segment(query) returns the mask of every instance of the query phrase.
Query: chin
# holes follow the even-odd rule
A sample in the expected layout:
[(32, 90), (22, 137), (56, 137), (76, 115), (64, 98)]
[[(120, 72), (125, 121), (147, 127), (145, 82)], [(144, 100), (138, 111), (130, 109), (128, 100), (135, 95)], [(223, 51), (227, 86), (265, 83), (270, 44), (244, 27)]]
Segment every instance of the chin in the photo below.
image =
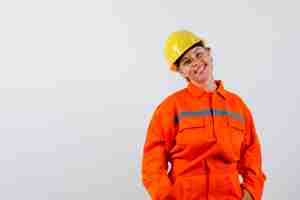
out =
[(196, 81), (203, 84), (204, 83), (206, 83), (209, 79), (209, 77), (207, 76), (202, 77), (204, 76), (202, 76), (198, 78), (197, 77)]

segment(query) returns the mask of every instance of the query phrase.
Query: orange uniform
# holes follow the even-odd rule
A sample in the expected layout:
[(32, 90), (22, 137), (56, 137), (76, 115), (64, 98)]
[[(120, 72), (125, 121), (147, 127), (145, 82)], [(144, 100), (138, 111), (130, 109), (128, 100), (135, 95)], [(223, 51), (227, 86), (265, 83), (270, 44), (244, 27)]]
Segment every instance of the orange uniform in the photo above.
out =
[[(214, 92), (207, 92), (189, 82), (187, 87), (174, 93), (166, 98), (156, 109), (149, 125), (143, 150), (142, 169), (142, 180), (145, 187), (153, 200), (167, 200), (171, 199), (182, 200), (240, 200), (242, 197), (242, 189), (245, 188), (251, 195), (254, 200), (261, 200), (264, 184), (266, 177), (262, 169), (261, 150), (253, 119), (249, 109), (239, 96), (225, 89), (221, 80), (216, 80), (217, 88)], [(239, 181), (239, 173), (244, 181)], [(171, 167), (168, 171), (168, 161)]]

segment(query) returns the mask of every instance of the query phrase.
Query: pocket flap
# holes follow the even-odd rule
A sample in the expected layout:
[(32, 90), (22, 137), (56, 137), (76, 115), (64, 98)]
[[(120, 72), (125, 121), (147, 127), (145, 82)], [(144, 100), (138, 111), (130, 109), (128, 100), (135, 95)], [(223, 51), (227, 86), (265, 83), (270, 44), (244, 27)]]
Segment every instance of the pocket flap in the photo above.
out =
[(229, 117), (229, 125), (234, 128), (242, 131), (245, 130), (245, 125), (243, 121), (239, 119), (235, 119), (231, 117)]
[(205, 121), (204, 117), (184, 117), (180, 119), (179, 126), (179, 131), (181, 131), (185, 129), (197, 128), (201, 128), (205, 127)]

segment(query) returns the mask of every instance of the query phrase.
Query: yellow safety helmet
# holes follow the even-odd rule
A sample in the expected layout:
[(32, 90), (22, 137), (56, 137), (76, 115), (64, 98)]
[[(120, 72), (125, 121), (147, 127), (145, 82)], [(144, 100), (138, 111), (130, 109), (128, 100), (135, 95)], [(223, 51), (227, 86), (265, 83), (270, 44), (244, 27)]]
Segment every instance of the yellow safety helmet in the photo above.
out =
[(185, 53), (188, 49), (197, 43), (202, 42), (204, 47), (208, 47), (206, 42), (205, 39), (199, 37), (193, 33), (189, 31), (185, 30), (180, 30), (170, 34), (165, 43), (164, 50), (164, 52), (165, 58), (170, 66), (171, 71), (176, 71), (177, 69), (175, 63), (179, 57)]

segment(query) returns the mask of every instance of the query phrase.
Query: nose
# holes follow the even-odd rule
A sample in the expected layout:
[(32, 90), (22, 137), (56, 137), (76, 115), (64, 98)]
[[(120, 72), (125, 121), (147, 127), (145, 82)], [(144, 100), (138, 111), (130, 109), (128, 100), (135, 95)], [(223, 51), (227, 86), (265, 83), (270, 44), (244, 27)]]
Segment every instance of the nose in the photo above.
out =
[(196, 68), (200, 66), (200, 62), (196, 60), (195, 59), (192, 63), (192, 68)]

